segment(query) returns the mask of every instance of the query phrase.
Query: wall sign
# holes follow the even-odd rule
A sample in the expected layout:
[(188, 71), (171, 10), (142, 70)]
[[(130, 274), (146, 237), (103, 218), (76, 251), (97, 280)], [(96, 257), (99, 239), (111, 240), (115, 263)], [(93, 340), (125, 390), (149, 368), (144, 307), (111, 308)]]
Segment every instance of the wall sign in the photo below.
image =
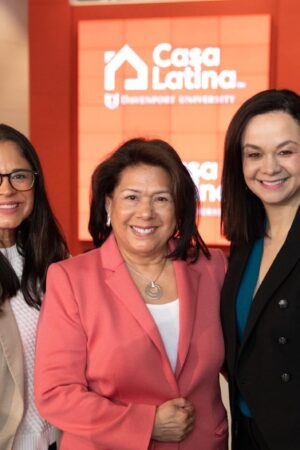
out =
[(78, 107), (79, 121), (78, 139), (79, 145), (79, 240), (90, 239), (87, 229), (89, 205), (89, 190), (91, 173), (104, 156), (125, 140), (136, 136), (158, 137), (170, 142), (179, 153), (198, 187), (201, 200), (199, 209), (201, 234), (209, 244), (221, 244), (226, 242), (220, 235), (220, 179), (222, 166), (224, 135), (230, 119), (243, 101), (258, 91), (269, 87), (270, 34), (270, 15), (249, 15), (245, 16), (213, 16), (206, 17), (81, 21), (79, 25), (78, 58), (79, 64), (78, 77), (79, 101)]

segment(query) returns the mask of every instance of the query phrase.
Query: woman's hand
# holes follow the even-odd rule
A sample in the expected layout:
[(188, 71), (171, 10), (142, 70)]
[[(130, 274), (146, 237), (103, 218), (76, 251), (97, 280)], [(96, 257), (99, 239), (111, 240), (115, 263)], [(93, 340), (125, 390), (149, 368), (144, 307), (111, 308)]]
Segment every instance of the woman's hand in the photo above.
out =
[(164, 403), (157, 408), (152, 435), (152, 439), (159, 441), (164, 441), (179, 442), (186, 438), (189, 433), (193, 430), (195, 415), (194, 409), (191, 403), (187, 400), (183, 398), (178, 398), (176, 399), (170, 400)]

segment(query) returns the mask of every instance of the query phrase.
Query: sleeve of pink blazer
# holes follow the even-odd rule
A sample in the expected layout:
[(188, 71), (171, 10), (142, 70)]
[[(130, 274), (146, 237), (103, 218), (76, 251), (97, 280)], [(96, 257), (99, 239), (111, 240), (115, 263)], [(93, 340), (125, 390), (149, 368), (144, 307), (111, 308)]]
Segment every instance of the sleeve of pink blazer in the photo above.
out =
[(49, 268), (47, 280), (47, 291), (44, 301), (39, 322), (36, 355), (35, 388), (36, 403), (41, 415), (57, 427), (72, 434), (85, 439), (100, 447), (121, 450), (140, 450), (147, 449), (150, 441), (154, 420), (156, 407), (152, 405), (138, 404), (119, 404), (88, 390), (85, 374), (87, 339), (85, 332), (81, 323), (75, 297), (72, 292), (72, 285), (63, 267), (58, 264), (54, 264)]

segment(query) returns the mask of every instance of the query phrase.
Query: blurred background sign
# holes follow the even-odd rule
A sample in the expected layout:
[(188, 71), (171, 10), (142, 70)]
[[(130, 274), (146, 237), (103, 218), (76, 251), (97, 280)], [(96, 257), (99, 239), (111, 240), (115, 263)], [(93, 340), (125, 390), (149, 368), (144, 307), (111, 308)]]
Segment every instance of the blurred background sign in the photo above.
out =
[(86, 20), (79, 21), (78, 38), (78, 125), (79, 162), (79, 240), (90, 239), (87, 229), (89, 206), (89, 187), (91, 173), (101, 159), (125, 140), (139, 136), (164, 139), (174, 146), (189, 170), (199, 190), (201, 202), (199, 209), (201, 234), (207, 243), (218, 245), (226, 243), (220, 232), (220, 202), (221, 196), (220, 181), (222, 168), (224, 137), (229, 121), (242, 102), (257, 92), (269, 88), (270, 42), (270, 15), (265, 15), (182, 17), (136, 19)]

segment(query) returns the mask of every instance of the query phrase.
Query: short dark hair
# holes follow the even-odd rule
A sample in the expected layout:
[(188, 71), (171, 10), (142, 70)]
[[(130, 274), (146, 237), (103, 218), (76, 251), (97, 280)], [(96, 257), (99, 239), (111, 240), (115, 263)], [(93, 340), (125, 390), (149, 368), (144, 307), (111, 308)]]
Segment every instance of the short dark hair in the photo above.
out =
[(39, 309), (41, 302), (41, 295), (45, 292), (46, 280), (46, 273), (48, 268), (51, 263), (68, 257), (68, 248), (62, 233), (58, 225), (51, 208), (46, 194), (44, 178), (42, 168), (38, 156), (33, 146), (27, 138), (19, 131), (5, 124), (0, 124), (0, 143), (9, 141), (15, 143), (22, 156), (28, 161), (33, 171), (37, 173), (34, 186), (34, 204), (33, 209), (29, 217), (22, 222), (16, 231), (16, 243), (19, 253), (24, 256), (24, 264), (22, 276), (20, 282), (14, 271), (4, 254), (0, 254), (0, 305), (6, 300), (16, 295), (18, 289), (21, 289), (25, 300), (29, 305)]
[(223, 166), (222, 181), (221, 220), (224, 234), (226, 238), (235, 243), (243, 243), (250, 242), (265, 235), (265, 211), (262, 203), (259, 198), (247, 189), (243, 174), (242, 161), (242, 140), (245, 129), (251, 119), (255, 116), (274, 111), (281, 111), (287, 113), (300, 124), (300, 96), (296, 93), (290, 90), (285, 89), (279, 90), (273, 89), (269, 89), (256, 94), (243, 103), (233, 117), (228, 128), (225, 140), (224, 162)]
[(173, 147), (163, 140), (157, 139), (148, 140), (144, 138), (135, 138), (124, 143), (96, 168), (92, 177), (92, 195), (89, 228), (95, 247), (101, 246), (111, 232), (111, 226), (107, 226), (107, 214), (105, 206), (105, 197), (111, 195), (118, 183), (122, 172), (126, 167), (142, 164), (161, 167), (170, 175), (175, 206), (175, 212), (177, 229), (173, 237), (176, 237), (176, 249), (168, 256), (174, 259), (190, 259), (194, 262), (198, 257), (201, 250), (207, 258), (210, 252), (198, 232), (196, 220), (199, 199), (198, 190), (193, 181), (190, 174)]

